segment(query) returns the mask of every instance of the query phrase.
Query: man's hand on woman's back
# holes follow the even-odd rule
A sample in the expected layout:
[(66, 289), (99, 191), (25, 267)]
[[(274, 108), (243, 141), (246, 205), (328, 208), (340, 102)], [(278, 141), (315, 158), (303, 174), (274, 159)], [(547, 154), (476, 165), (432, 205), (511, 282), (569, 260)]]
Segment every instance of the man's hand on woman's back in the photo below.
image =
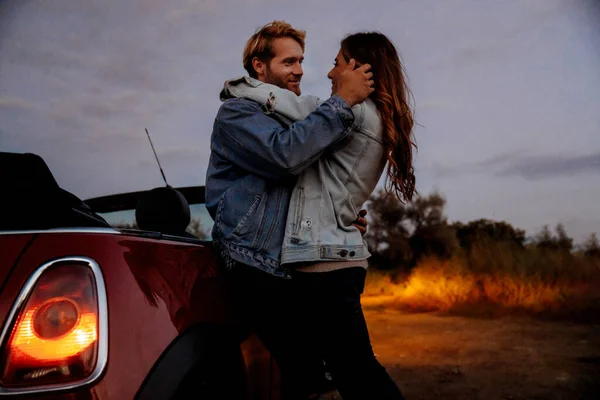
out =
[(359, 213), (356, 220), (352, 223), (360, 232), (363, 237), (367, 232), (368, 222), (366, 218), (367, 212), (367, 210), (362, 209)]

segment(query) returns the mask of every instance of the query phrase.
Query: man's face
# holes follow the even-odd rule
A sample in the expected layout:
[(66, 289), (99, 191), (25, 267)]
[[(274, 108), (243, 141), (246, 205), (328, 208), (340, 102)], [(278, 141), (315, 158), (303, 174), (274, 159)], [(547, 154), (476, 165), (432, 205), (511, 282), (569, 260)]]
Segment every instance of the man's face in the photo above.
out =
[(267, 83), (273, 84), (291, 91), (298, 95), (301, 94), (300, 84), (303, 74), (302, 63), (304, 58), (301, 46), (297, 41), (291, 38), (278, 38), (273, 41), (273, 48), (274, 56), (272, 60), (265, 65), (264, 74), (259, 74), (259, 79)]

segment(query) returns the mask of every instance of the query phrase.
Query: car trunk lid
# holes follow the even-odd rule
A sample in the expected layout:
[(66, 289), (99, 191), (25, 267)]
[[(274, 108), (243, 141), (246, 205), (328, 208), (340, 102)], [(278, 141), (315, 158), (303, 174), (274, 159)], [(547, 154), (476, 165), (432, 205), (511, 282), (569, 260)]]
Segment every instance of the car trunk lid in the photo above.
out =
[(0, 232), (0, 291), (4, 284), (12, 269), (22, 253), (32, 241), (35, 235), (34, 233), (14, 233)]

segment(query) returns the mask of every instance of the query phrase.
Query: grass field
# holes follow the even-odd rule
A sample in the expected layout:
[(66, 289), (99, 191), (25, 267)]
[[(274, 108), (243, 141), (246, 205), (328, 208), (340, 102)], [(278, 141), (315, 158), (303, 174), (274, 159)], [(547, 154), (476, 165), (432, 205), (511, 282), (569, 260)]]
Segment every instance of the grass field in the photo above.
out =
[(492, 267), (485, 269), (476, 267), (474, 263), (457, 258), (445, 261), (430, 258), (423, 261), (407, 275), (402, 275), (396, 272), (384, 272), (371, 268), (368, 273), (364, 296), (365, 304), (384, 304), (390, 308), (410, 312), (437, 311), (455, 315), (476, 316), (526, 315), (554, 319), (567, 319), (580, 322), (591, 322), (600, 321), (600, 267), (586, 259), (580, 260), (573, 258), (568, 261), (575, 263), (570, 267), (564, 267), (561, 262), (548, 264), (547, 268), (537, 267), (528, 271), (526, 266), (520, 269), (509, 268), (510, 264), (496, 261)]

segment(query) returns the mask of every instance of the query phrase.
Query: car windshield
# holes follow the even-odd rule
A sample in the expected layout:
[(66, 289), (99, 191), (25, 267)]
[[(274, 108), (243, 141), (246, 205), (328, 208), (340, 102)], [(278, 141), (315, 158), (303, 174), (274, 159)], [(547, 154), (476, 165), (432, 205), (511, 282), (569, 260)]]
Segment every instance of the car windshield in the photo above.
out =
[[(190, 204), (191, 221), (186, 230), (188, 232), (202, 240), (210, 240), (213, 221), (208, 212), (204, 204)], [(135, 209), (129, 209), (120, 211), (101, 213), (97, 213), (101, 216), (112, 226), (119, 229), (138, 229), (135, 217)]]

